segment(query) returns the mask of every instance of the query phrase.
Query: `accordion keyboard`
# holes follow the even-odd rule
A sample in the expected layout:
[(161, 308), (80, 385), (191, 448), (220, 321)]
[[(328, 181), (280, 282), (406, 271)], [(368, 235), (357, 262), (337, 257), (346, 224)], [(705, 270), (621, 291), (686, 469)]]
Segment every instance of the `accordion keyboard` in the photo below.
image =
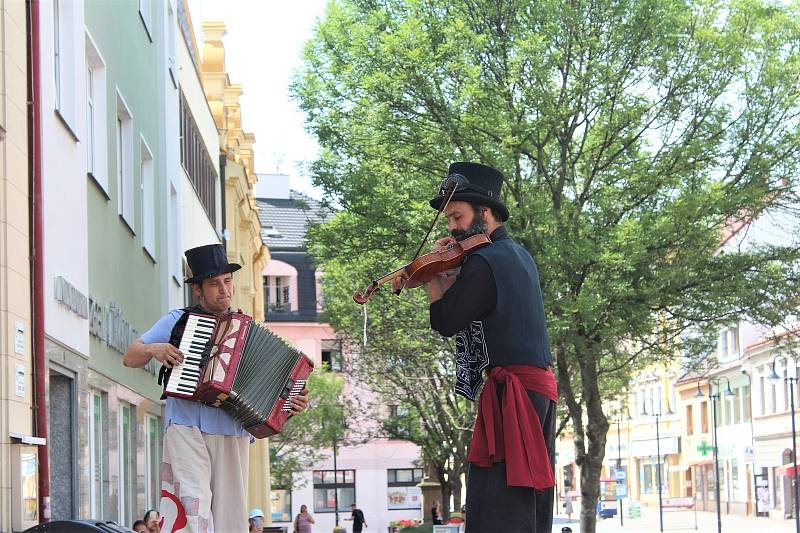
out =
[(191, 314), (188, 318), (179, 348), (184, 357), (183, 362), (173, 367), (165, 392), (173, 396), (192, 397), (197, 389), (200, 377), (200, 369), (202, 354), (213, 333), (217, 321), (212, 317)]
[(290, 401), (293, 397), (298, 396), (305, 386), (307, 380), (303, 379), (301, 380), (297, 380), (292, 383), (291, 387), (287, 386), (284, 390), (284, 394), (280, 395), (285, 398), (285, 400), (281, 410), (285, 412), (291, 411), (291, 405)]

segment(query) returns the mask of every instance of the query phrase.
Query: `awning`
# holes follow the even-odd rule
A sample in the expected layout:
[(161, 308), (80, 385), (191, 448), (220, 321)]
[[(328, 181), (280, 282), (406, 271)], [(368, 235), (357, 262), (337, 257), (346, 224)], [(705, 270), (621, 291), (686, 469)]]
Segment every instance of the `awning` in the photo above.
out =
[(669, 466), (669, 472), (680, 472), (688, 470), (690, 467), (690, 465), (679, 464), (677, 465), (673, 465)]
[[(787, 464), (787, 465), (776, 467), (775, 471), (775, 475), (784, 476), (792, 476), (793, 464)], [(798, 465), (798, 474), (800, 477), (800, 465)]]
[(704, 459), (702, 460), (701, 460), (689, 462), (687, 466), (691, 467), (696, 466), (706, 465), (709, 464), (713, 464), (713, 460), (709, 459)]

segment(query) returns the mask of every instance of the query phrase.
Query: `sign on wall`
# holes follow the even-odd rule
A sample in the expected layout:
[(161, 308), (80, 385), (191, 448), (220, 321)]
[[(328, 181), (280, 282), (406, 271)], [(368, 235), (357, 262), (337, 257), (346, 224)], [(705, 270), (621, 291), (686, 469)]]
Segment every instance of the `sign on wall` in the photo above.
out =
[(395, 486), (393, 487), (387, 487), (387, 507), (390, 510), (405, 509), (421, 509), (422, 497), (421, 488), (413, 486)]

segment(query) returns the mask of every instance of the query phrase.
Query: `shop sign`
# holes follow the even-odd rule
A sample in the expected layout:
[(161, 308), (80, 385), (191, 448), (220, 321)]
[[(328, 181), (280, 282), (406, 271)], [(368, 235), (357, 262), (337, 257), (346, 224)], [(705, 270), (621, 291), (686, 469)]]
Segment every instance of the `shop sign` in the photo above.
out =
[(54, 298), (76, 314), (83, 318), (88, 318), (89, 302), (88, 298), (62, 276), (56, 276), (54, 279)]

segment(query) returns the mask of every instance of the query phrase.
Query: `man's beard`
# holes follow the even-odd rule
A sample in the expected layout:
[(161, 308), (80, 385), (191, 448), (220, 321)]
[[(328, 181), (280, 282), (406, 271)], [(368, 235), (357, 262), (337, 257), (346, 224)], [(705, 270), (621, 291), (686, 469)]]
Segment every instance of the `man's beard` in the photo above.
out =
[(458, 241), (462, 241), (472, 236), (480, 234), (485, 234), (488, 228), (488, 224), (481, 211), (475, 210), (473, 220), (466, 230), (458, 230), (458, 229), (451, 231), (451, 236)]

